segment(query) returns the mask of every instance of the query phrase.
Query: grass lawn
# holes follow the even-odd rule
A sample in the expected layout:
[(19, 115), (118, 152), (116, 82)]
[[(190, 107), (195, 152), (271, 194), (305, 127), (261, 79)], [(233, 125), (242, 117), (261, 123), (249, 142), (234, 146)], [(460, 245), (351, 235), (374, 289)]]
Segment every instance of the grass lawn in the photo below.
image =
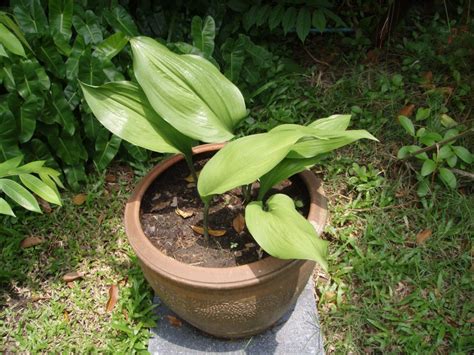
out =
[[(331, 217), (324, 236), (330, 243), (330, 271), (316, 274), (316, 291), (326, 351), (330, 353), (403, 352), (473, 353), (474, 349), (473, 325), (474, 307), (472, 298), (474, 209), (471, 178), (459, 174), (457, 188), (449, 189), (434, 177), (430, 182), (430, 193), (421, 199), (417, 194), (416, 172), (420, 169), (416, 159), (403, 162), (396, 158), (398, 149), (413, 142), (397, 121), (398, 113), (409, 104), (414, 104), (413, 117), (419, 108), (430, 108), (428, 121), (415, 121), (415, 129), (425, 125), (444, 131), (438, 120), (445, 113), (460, 123), (472, 126), (471, 110), (474, 100), (472, 64), (474, 56), (462, 35), (448, 43), (447, 25), (434, 19), (415, 29), (400, 33), (390, 48), (367, 54), (367, 42), (359, 36), (343, 39), (332, 37), (316, 38), (306, 44), (306, 50), (329, 65), (314, 62), (300, 46), (293, 45), (293, 53), (306, 66), (303, 73), (282, 76), (274, 86), (255, 99), (251, 115), (240, 127), (243, 133), (253, 133), (287, 122), (305, 123), (331, 114), (353, 112), (352, 128), (368, 128), (381, 142), (363, 142), (332, 154), (313, 170), (323, 178), (330, 203)], [(124, 234), (122, 222), (123, 205), (135, 180), (125, 168), (113, 168), (108, 174), (92, 176), (82, 192), (87, 197), (82, 205), (73, 204), (78, 193), (64, 193), (63, 206), (43, 215), (24, 214), (21, 220), (8, 219), (0, 230), (0, 351), (137, 351), (147, 349), (148, 327), (155, 324), (151, 309), (151, 293), (145, 284)], [(106, 311), (110, 285), (118, 285), (119, 297), (111, 312)], [(26, 236), (39, 236), (44, 242), (34, 247), (23, 249), (19, 245)], [(69, 283), (63, 282), (63, 275), (72, 271), (84, 272), (83, 278)], [(473, 151), (472, 136), (457, 140)], [(472, 166), (462, 166), (471, 175)]]

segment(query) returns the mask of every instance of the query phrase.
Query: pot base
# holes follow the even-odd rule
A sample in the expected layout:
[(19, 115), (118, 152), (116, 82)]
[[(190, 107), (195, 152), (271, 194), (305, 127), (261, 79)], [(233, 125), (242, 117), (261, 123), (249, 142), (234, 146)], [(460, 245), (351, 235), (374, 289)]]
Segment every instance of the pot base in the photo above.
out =
[(156, 328), (152, 329), (152, 336), (149, 343), (148, 351), (153, 354), (170, 353), (194, 354), (211, 353), (229, 353), (270, 354), (274, 353), (283, 354), (297, 353), (302, 354), (323, 354), (323, 343), (318, 320), (314, 296), (314, 283), (310, 279), (295, 305), (271, 328), (261, 334), (250, 338), (235, 340), (222, 340), (206, 334), (185, 322), (179, 327), (172, 326), (166, 317), (170, 315), (180, 318), (162, 303), (157, 296), (154, 303), (159, 305), (155, 310), (160, 319)]

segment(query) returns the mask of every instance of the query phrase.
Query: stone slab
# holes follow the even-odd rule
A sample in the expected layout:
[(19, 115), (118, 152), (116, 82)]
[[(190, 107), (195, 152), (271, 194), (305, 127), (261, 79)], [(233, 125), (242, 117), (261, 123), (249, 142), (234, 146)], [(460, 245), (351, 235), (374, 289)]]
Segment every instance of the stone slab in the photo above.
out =
[(274, 327), (261, 334), (246, 339), (232, 340), (224, 340), (215, 338), (200, 331), (194, 327), (184, 322), (181, 327), (173, 327), (167, 320), (166, 315), (176, 315), (164, 305), (160, 304), (159, 298), (155, 297), (154, 302), (159, 305), (155, 310), (159, 318), (157, 327), (152, 329), (152, 336), (150, 340), (148, 349), (151, 354), (302, 354), (324, 354), (323, 342), (314, 296), (314, 282), (310, 280), (294, 306), (288, 312)]

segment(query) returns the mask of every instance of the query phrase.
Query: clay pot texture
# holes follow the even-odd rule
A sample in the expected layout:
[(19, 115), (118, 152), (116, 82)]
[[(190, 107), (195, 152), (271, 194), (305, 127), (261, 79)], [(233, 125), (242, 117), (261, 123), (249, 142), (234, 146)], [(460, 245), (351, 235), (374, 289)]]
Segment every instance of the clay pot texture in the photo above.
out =
[[(125, 227), (128, 238), (138, 257), (141, 267), (148, 282), (162, 301), (180, 317), (184, 320), (205, 332), (218, 337), (227, 338), (237, 338), (250, 336), (262, 332), (277, 322), (297, 299), (312, 273), (315, 265), (314, 261), (294, 260), (284, 260), (268, 257), (256, 262), (235, 267), (221, 268), (211, 268), (192, 266), (178, 261), (165, 255), (153, 245), (145, 235), (140, 224), (140, 207), (142, 199), (149, 186), (162, 173), (184, 158), (180, 155), (176, 155), (154, 167), (152, 171), (142, 179), (134, 191), (126, 206), (125, 213)], [(307, 188), (311, 202), (308, 218), (318, 233), (322, 233), (327, 217), (326, 198), (320, 182), (313, 173), (308, 171), (299, 174)], [(194, 148), (194, 154), (216, 151), (221, 148), (223, 144), (208, 144)]]

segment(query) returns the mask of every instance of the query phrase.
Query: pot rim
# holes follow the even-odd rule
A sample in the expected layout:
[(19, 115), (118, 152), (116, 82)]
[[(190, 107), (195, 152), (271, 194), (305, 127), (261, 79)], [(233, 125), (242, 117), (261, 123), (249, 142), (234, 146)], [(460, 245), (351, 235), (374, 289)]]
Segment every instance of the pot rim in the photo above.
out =
[[(153, 244), (143, 232), (140, 221), (140, 211), (142, 199), (148, 188), (159, 175), (184, 158), (181, 154), (171, 157), (159, 163), (142, 179), (134, 190), (126, 205), (124, 215), (125, 229), (128, 239), (139, 259), (154, 271), (168, 278), (193, 287), (202, 288), (211, 287), (215, 290), (237, 288), (262, 283), (278, 275), (286, 269), (300, 266), (309, 260), (284, 260), (275, 258), (271, 256), (255, 262), (238, 266), (221, 268), (193, 266), (174, 259), (164, 254), (157, 248)], [(310, 206), (307, 219), (311, 222), (317, 233), (321, 235), (328, 216), (326, 197), (321, 185), (321, 181), (309, 170), (298, 174), (305, 184), (310, 196)], [(226, 143), (218, 144), (205, 144), (193, 148), (193, 154), (199, 154), (218, 150), (223, 147)]]

